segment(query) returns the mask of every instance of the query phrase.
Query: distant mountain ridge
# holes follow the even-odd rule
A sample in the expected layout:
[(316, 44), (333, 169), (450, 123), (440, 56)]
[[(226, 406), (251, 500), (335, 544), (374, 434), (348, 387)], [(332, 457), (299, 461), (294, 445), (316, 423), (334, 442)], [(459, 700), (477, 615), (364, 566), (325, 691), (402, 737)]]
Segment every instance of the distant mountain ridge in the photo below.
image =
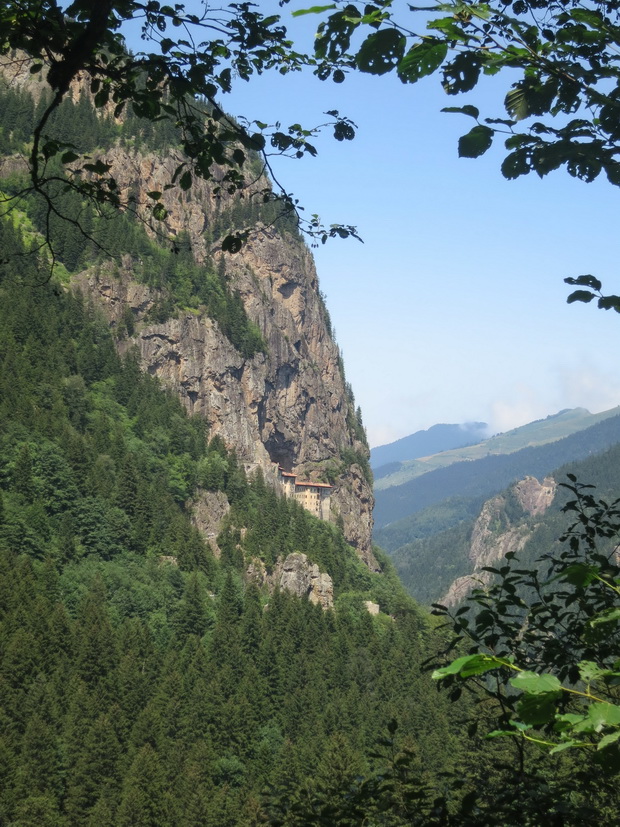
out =
[[(490, 557), (481, 557), (476, 551), (476, 526), (485, 512), (491, 511), (492, 520), (487, 519), (483, 545), (500, 560), (508, 550), (517, 550), (510, 543), (517, 539), (519, 562), (529, 568), (542, 553), (552, 553), (568, 523), (561, 509), (571, 494), (558, 486), (548, 511), (527, 517), (514, 495), (516, 489), (524, 487), (524, 478), (539, 491), (550, 482), (543, 475), (527, 475), (491, 495), (473, 497), (459, 496), (446, 499), (375, 532), (375, 540), (388, 553), (409, 593), (422, 603), (452, 601), (455, 591), (461, 598), (471, 575), (486, 580), (480, 566), (497, 565)], [(596, 485), (595, 497), (604, 497), (609, 503), (620, 495), (620, 442), (601, 452), (593, 452), (583, 459), (563, 464), (550, 473), (558, 484), (566, 481), (566, 475), (573, 472), (581, 482)], [(590, 430), (608, 429), (619, 417), (601, 423)], [(526, 451), (556, 449), (560, 442)], [(585, 432), (569, 439), (585, 436)]]
[(402, 519), (450, 497), (461, 496), (469, 497), (490, 496), (500, 491), (511, 483), (529, 474), (540, 479), (556, 468), (568, 462), (580, 460), (605, 450), (620, 441), (620, 414), (606, 418), (588, 428), (580, 430), (562, 439), (504, 454), (487, 455), (479, 459), (455, 462), (447, 467), (438, 468), (400, 485), (376, 492), (375, 526), (379, 528)]
[(374, 470), (378, 470), (384, 465), (394, 463), (401, 463), (441, 452), (474, 444), (485, 438), (488, 433), (488, 424), (481, 422), (474, 422), (461, 424), (437, 424), (428, 429), (419, 431), (388, 444), (371, 449), (371, 466)]
[(458, 462), (477, 460), (490, 456), (511, 454), (526, 448), (540, 446), (559, 440), (590, 427), (604, 420), (620, 414), (620, 406), (600, 413), (592, 414), (585, 408), (564, 409), (543, 419), (536, 420), (503, 433), (498, 434), (475, 444), (471, 443), (419, 458), (403, 461), (398, 465), (385, 468), (385, 474), (380, 469), (375, 474), (375, 491), (400, 486), (422, 475)]

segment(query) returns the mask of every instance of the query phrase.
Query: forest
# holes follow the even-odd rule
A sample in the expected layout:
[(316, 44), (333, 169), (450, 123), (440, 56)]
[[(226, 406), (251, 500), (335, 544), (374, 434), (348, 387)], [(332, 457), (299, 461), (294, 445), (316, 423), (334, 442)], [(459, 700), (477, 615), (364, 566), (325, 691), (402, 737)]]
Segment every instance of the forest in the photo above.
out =
[[(204, 421), (189, 418), (175, 397), (139, 371), (135, 356), (118, 357), (110, 331), (88, 300), (52, 282), (32, 288), (34, 259), (25, 255), (19, 229), (3, 220), (1, 243), (11, 262), (2, 266), (0, 412), (2, 471), (0, 525), (1, 566), (1, 810), (3, 823), (19, 825), (159, 825), (466, 824), (537, 824), (542, 805), (558, 812), (556, 824), (615, 823), (616, 791), (589, 758), (576, 754), (553, 759), (520, 745), (486, 743), (470, 723), (480, 716), (482, 726), (500, 712), (478, 694), (454, 704), (433, 686), (424, 662), (435, 657), (445, 637), (433, 631), (436, 622), (408, 598), (385, 560), (382, 575), (371, 575), (347, 546), (337, 528), (314, 519), (294, 503), (278, 498), (259, 477), (249, 480), (221, 441), (209, 438)], [(301, 550), (331, 573), (335, 583), (336, 611), (327, 611), (285, 593), (267, 594), (243, 576), (248, 558), (260, 555), (268, 566), (282, 549)], [(191, 523), (186, 502), (201, 488), (223, 491), (232, 504), (229, 520), (218, 539), (222, 554), (218, 560)], [(362, 602), (370, 597), (385, 610), (372, 618)]]
[[(408, 596), (385, 555), (375, 550), (381, 571), (371, 573), (347, 543), (338, 523), (318, 521), (293, 501), (280, 498), (258, 471), (248, 476), (233, 450), (201, 418), (189, 416), (177, 397), (140, 368), (139, 354), (130, 346), (134, 321), (130, 310), (114, 332), (92, 299), (73, 287), (72, 275), (126, 252), (135, 257), (135, 278), (161, 291), (157, 321), (189, 308), (207, 313), (243, 359), (261, 358), (267, 347), (215, 256), (198, 266), (182, 238), (175, 249), (160, 245), (134, 216), (103, 217), (74, 189), (54, 186), (54, 157), (47, 186), (66, 217), (79, 215), (85, 226), (51, 220), (33, 194), (0, 221), (0, 822), (17, 827), (199, 827), (350, 825), (614, 825), (618, 819), (618, 722), (610, 717), (589, 718), (568, 691), (592, 701), (591, 685), (606, 699), (593, 702), (615, 709), (617, 674), (614, 656), (619, 616), (603, 590), (619, 577), (609, 559), (602, 563), (594, 539), (613, 536), (615, 515), (589, 501), (575, 505), (589, 545), (572, 531), (563, 582), (534, 614), (548, 625), (523, 628), (527, 599), (538, 596), (538, 580), (502, 567), (490, 595), (476, 595), (473, 608), (433, 616)], [(63, 103), (53, 112), (58, 137), (75, 117), (86, 152), (130, 140), (134, 150), (161, 150), (178, 139), (150, 120), (140, 127), (129, 113), (121, 124), (93, 114), (85, 97)], [(302, 552), (333, 579), (335, 604), (331, 611), (252, 579), (248, 565), (257, 561), (268, 572), (291, 551)], [(27, 151), (38, 104), (3, 87), (1, 150), (7, 156)], [(192, 521), (192, 504), (209, 492), (221, 494), (230, 507), (216, 539), (217, 554)], [(212, 241), (251, 220), (276, 221), (270, 202), (233, 207), (214, 222)], [(504, 685), (502, 669), (545, 668), (544, 655), (569, 688), (554, 682)], [(585, 613), (576, 647), (572, 631), (550, 652), (548, 628), (558, 616), (566, 626)], [(18, 171), (2, 182), (9, 196), (28, 188)], [(574, 559), (584, 541), (592, 559), (585, 570)], [(581, 741), (549, 741), (580, 726)], [(298, 240), (297, 228), (285, 219), (278, 233)], [(600, 589), (589, 613), (587, 591), (593, 582)], [(380, 614), (369, 614), (365, 601), (378, 603)], [(578, 669), (585, 660), (599, 671)], [(50, 249), (57, 260), (50, 276)], [(360, 417), (349, 426), (363, 431)]]

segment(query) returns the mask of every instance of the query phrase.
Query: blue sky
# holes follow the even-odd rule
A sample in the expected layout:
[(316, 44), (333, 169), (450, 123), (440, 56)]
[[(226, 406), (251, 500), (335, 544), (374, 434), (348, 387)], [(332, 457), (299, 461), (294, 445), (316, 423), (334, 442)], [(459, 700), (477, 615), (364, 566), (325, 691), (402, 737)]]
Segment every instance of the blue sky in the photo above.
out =
[[(437, 77), (407, 87), (394, 77), (349, 76), (342, 85), (299, 74), (283, 77), (275, 74), (239, 83), (222, 101), (231, 113), (270, 122), (313, 124), (324, 122), (327, 109), (337, 109), (359, 125), (356, 140), (340, 144), (326, 135), (318, 141), (319, 157), (301, 160), (273, 159), (279, 179), (298, 197), (308, 213), (319, 213), (324, 221), (356, 224), (365, 242), (333, 240), (314, 252), (320, 281), (344, 357), (347, 377), (361, 406), (371, 445), (383, 444), (438, 422), (488, 421), (494, 433), (569, 407), (584, 406), (595, 412), (620, 404), (620, 377), (617, 354), (620, 335), (620, 316), (588, 305), (567, 305), (564, 277), (592, 273), (602, 280), (607, 292), (620, 292), (618, 213), (620, 190), (602, 180), (586, 185), (559, 171), (541, 180), (531, 175), (510, 183), (500, 176), (501, 149), (474, 160), (457, 158), (457, 139), (474, 124), (467, 117), (439, 112), (442, 107), (473, 102), (487, 116), (503, 116), (501, 104), (507, 81), (452, 99), (444, 94)], [(290, 11), (312, 4), (297, 0), (279, 11), (303, 51), (311, 49), (316, 16), (291, 21)]]

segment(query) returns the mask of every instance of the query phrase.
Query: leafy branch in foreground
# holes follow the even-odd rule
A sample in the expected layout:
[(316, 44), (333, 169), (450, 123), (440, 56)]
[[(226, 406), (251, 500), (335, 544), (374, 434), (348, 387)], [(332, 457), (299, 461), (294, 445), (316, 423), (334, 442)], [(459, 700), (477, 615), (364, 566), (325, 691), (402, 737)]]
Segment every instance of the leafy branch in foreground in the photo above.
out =
[[(294, 12), (322, 14), (315, 41), (316, 75), (343, 82), (352, 70), (375, 75), (395, 73), (403, 84), (413, 84), (428, 76), (439, 75), (444, 92), (450, 96), (473, 92), (486, 77), (505, 75), (508, 81), (504, 96), (504, 112), (483, 118), (478, 107), (470, 104), (446, 107), (441, 111), (463, 114), (477, 122), (458, 142), (459, 156), (472, 159), (483, 155), (501, 138), (505, 151), (500, 171), (507, 180), (535, 172), (540, 178), (562, 167), (572, 176), (589, 183), (604, 173), (611, 184), (620, 185), (620, 1), (595, 2), (587, 0), (486, 0), (479, 2), (451, 0), (404, 6), (391, 0), (360, 4), (344, 1)], [(617, 308), (620, 300), (610, 296), (601, 306)]]
[[(296, 158), (318, 154), (312, 141), (323, 127), (331, 128), (337, 141), (354, 139), (356, 125), (333, 109), (328, 123), (308, 130), (297, 124), (282, 128), (280, 123), (270, 126), (259, 121), (241, 123), (226, 115), (218, 96), (231, 91), (233, 79), (246, 80), (271, 70), (286, 74), (316, 63), (315, 59), (295, 51), (277, 15), (263, 16), (252, 3), (233, 3), (216, 9), (205, 5), (199, 15), (180, 5), (163, 5), (156, 1), (110, 0), (94, 5), (88, 0), (76, 0), (64, 9), (53, 0), (41, 3), (8, 1), (0, 11), (0, 52), (4, 74), (11, 79), (43, 73), (52, 95), (38, 113), (27, 158), (29, 181), (25, 188), (2, 199), (7, 209), (23, 196), (34, 193), (45, 202), (49, 218), (65, 218), (56, 204), (57, 189), (75, 193), (96, 208), (131, 209), (105, 159), (82, 153), (73, 140), (59, 140), (48, 133), (52, 117), (77, 82), (86, 83), (96, 109), (119, 120), (127, 110), (153, 123), (170, 122), (177, 131), (179, 150), (177, 167), (162, 191), (174, 188), (187, 192), (197, 178), (214, 182), (214, 193), (233, 194), (255, 186), (264, 172), (271, 175), (284, 211), (294, 213), (301, 229), (313, 238), (358, 236), (354, 227), (337, 224), (325, 229), (318, 221), (304, 219), (297, 203), (276, 180), (269, 158), (276, 153)], [(129, 53), (121, 30), (131, 21), (140, 21), (142, 40), (153, 50)], [(165, 222), (167, 212), (159, 191), (143, 209), (154, 222)], [(223, 249), (236, 253), (246, 238), (241, 232), (227, 239)], [(263, 196), (273, 198), (271, 188), (263, 182)], [(251, 161), (260, 158), (260, 173)]]
[(575, 278), (564, 278), (565, 283), (576, 286), (590, 288), (586, 290), (580, 289), (571, 293), (567, 299), (568, 303), (580, 302), (587, 303), (598, 297), (597, 305), (599, 309), (613, 309), (620, 314), (620, 296), (614, 295), (604, 296), (601, 291), (603, 286), (600, 281), (591, 275), (582, 275)]
[(555, 753), (574, 747), (602, 754), (601, 765), (615, 771), (620, 764), (620, 692), (620, 641), (617, 628), (620, 620), (620, 569), (616, 559), (618, 533), (620, 529), (620, 499), (610, 503), (596, 499), (589, 490), (593, 487), (579, 483), (571, 474), (564, 486), (574, 496), (562, 509), (577, 516), (560, 540), (567, 545), (558, 555), (544, 554), (533, 569), (517, 569), (515, 553), (505, 555), (510, 561), (500, 569), (487, 568), (498, 580), (488, 591), (477, 590), (470, 599), (472, 605), (459, 608), (452, 616), (444, 606), (435, 605), (435, 613), (450, 617), (456, 635), (449, 648), (469, 640), (469, 653), (434, 671), (433, 677), (449, 688), (457, 697), (464, 682), (472, 680), (480, 690), (498, 703), (500, 725), (487, 737), (508, 736), (532, 742)]

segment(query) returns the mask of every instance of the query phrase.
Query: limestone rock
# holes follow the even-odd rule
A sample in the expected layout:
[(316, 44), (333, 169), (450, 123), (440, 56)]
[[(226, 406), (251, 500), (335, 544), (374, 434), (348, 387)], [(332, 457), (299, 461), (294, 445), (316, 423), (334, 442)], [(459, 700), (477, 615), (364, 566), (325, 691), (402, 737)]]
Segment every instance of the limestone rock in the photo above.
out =
[(528, 476), (514, 485), (513, 490), (516, 497), (524, 511), (534, 516), (541, 515), (547, 510), (554, 498), (557, 487), (557, 483), (553, 477), (546, 477), (541, 484), (535, 477)]
[(246, 570), (246, 578), (259, 586), (266, 586), (272, 594), (277, 588), (288, 591), (301, 598), (307, 596), (312, 603), (319, 604), (325, 609), (333, 608), (334, 602), (333, 580), (327, 573), (321, 572), (317, 564), (313, 564), (308, 561), (307, 555), (296, 552), (288, 555), (284, 560), (280, 556), (270, 572), (260, 559), (255, 559), (250, 562)]
[(230, 509), (230, 505), (226, 496), (223, 492), (218, 492), (199, 490), (197, 494), (189, 504), (192, 522), (199, 530), (211, 547), (215, 556), (219, 559), (221, 552), (216, 541), (223, 519)]
[[(121, 350), (137, 345), (144, 369), (177, 392), (190, 413), (202, 415), (209, 423), (211, 436), (218, 434), (248, 467), (276, 463), (306, 480), (322, 480), (327, 472), (335, 479), (331, 500), (333, 517), (342, 521), (344, 536), (371, 570), (380, 570), (371, 547), (373, 493), (358, 463), (342, 464), (343, 451), (368, 457), (368, 447), (357, 439), (349, 423), (355, 413), (339, 363), (339, 350), (331, 335), (311, 253), (300, 239), (280, 236), (274, 229), (259, 226), (239, 254), (225, 258), (230, 289), (239, 291), (248, 317), (259, 327), (268, 351), (245, 359), (221, 332), (216, 322), (204, 314), (179, 311), (176, 317), (158, 325), (147, 318), (159, 292), (133, 280), (131, 258), (125, 257), (120, 268), (97, 268), (74, 279), (76, 285), (98, 301), (114, 329), (130, 308), (135, 324), (134, 338), (118, 342)], [(164, 229), (172, 239), (181, 232), (189, 234), (196, 259), (200, 261), (207, 253), (206, 234), (219, 206), (206, 183), (198, 180), (190, 192), (164, 191), (164, 203), (169, 214)], [(163, 182), (171, 178), (178, 159), (139, 154), (117, 147), (104, 156), (123, 193), (132, 193), (139, 205), (148, 203), (147, 191), (163, 189)]]
[[(472, 573), (458, 578), (453, 582), (447, 592), (438, 602), (449, 607), (459, 604), (473, 588), (484, 588), (490, 584), (492, 579), (491, 573), (481, 570), (485, 567), (492, 566), (510, 552), (519, 552), (531, 536), (534, 528), (531, 524), (507, 525), (503, 531), (497, 532), (496, 527), (505, 517), (504, 509), (506, 502), (505, 495), (498, 495), (485, 502), (473, 528), (470, 545), (469, 558), (472, 563)], [(553, 500), (558, 485), (552, 477), (546, 477), (541, 484), (536, 478), (529, 476), (513, 485), (512, 491), (524, 511), (533, 516), (539, 516), (545, 512)]]
[(294, 552), (288, 555), (282, 564), (281, 574), (279, 580), (279, 585), (281, 589), (291, 592), (299, 597), (307, 596), (312, 603), (319, 604), (325, 609), (333, 607), (333, 583), (331, 577), (326, 573), (320, 572), (318, 565), (310, 563), (306, 555), (298, 552)]

